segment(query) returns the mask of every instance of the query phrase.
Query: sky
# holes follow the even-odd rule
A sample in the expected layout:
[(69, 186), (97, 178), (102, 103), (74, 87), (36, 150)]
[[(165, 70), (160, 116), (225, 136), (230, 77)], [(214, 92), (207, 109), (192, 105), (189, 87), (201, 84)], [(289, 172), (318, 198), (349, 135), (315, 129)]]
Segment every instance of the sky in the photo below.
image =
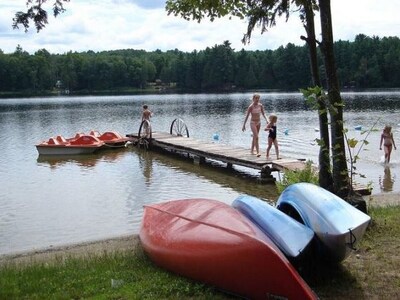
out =
[[(165, 9), (165, 0), (72, 0), (64, 5), (66, 12), (54, 18), (51, 11), (53, 0), (48, 0), (44, 7), (49, 13), (49, 24), (38, 34), (32, 23), (27, 34), (23, 28), (12, 30), (12, 19), (17, 11), (26, 11), (26, 0), (0, 0), (0, 49), (5, 53), (13, 53), (19, 44), (22, 49), (32, 54), (41, 49), (45, 49), (53, 54), (63, 54), (70, 51), (77, 52), (125, 49), (133, 49), (150, 51), (159, 50), (164, 51), (177, 49), (186, 52), (198, 51), (221, 44), (228, 39), (235, 51), (246, 50), (274, 50), (289, 43), (300, 45), (305, 44), (299, 37), (306, 34), (297, 15), (291, 15), (288, 22), (283, 18), (278, 20), (277, 25), (262, 34), (260, 28), (254, 29), (250, 43), (245, 45), (241, 41), (247, 28), (247, 22), (238, 18), (223, 18), (211, 22), (206, 19), (199, 23), (195, 21), (187, 21), (177, 16), (168, 15)], [(356, 35), (361, 33), (371, 37), (400, 36), (400, 19), (398, 15), (400, 0), (331, 0), (334, 40), (342, 40), (353, 41)], [(319, 24), (319, 14), (315, 22)]]

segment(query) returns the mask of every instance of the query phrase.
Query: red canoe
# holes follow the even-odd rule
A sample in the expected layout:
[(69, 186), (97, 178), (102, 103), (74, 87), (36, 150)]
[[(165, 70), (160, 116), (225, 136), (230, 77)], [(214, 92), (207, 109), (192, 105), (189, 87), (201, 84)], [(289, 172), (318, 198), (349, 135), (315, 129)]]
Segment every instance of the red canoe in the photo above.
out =
[(144, 214), (140, 231), (140, 240), (145, 251), (156, 264), (175, 273), (212, 285), (226, 292), (254, 299), (317, 299), (315, 294), (271, 240), (243, 215), (232, 207), (219, 201), (207, 199), (183, 199), (145, 206)]

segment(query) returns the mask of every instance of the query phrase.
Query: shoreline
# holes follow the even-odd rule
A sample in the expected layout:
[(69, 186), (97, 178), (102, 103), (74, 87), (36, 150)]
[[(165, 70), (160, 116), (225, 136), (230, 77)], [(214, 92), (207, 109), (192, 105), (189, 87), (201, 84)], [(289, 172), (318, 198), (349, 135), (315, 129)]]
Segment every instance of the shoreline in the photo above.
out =
[(62, 260), (69, 257), (78, 258), (86, 257), (105, 254), (111, 254), (115, 252), (133, 251), (137, 251), (140, 246), (139, 234), (134, 234), (130, 235), (127, 235), (110, 238), (70, 244), (53, 247), (17, 252), (9, 254), (0, 254), (0, 267), (9, 263), (22, 264), (29, 264), (37, 262), (41, 263), (46, 262), (56, 261), (60, 259)]
[[(132, 234), (111, 238), (78, 243), (74, 243), (55, 247), (51, 247), (29, 251), (17, 252), (10, 254), (0, 254), (0, 268), (2, 265), (13, 264), (24, 265), (39, 262), (50, 262), (72, 257), (73, 258), (83, 258), (95, 255), (108, 254), (116, 252), (134, 251), (135, 252), (141, 250), (139, 235), (137, 234)], [(400, 193), (386, 194), (380, 194), (364, 196), (363, 197), (367, 204), (367, 207), (387, 207), (400, 205)]]

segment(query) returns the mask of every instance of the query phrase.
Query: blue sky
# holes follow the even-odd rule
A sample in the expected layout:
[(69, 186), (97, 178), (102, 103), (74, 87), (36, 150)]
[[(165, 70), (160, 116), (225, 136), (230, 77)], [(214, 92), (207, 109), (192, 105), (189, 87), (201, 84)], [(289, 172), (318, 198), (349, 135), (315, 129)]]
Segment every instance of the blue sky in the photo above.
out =
[[(198, 23), (194, 21), (187, 21), (172, 15), (168, 16), (165, 10), (165, 0), (72, 0), (65, 5), (67, 12), (55, 18), (50, 13), (49, 24), (38, 34), (33, 26), (26, 34), (23, 29), (12, 30), (12, 19), (16, 11), (25, 10), (26, 0), (0, 0), (0, 49), (7, 53), (13, 52), (18, 45), (30, 53), (44, 48), (51, 53), (65, 53), (69, 51), (75, 51), (79, 52), (91, 50), (96, 51), (120, 49), (142, 49), (148, 51), (159, 49), (163, 51), (177, 49), (187, 52), (204, 49), (229, 40), (235, 50), (256, 50), (275, 49), (288, 43), (299, 45), (304, 43), (298, 38), (305, 33), (298, 18), (294, 14), (286, 23), (284, 19), (278, 21), (277, 26), (262, 34), (258, 28), (254, 30), (250, 44), (244, 45), (240, 42), (247, 27), (246, 20), (223, 18), (213, 22), (205, 21)], [(371, 36), (400, 36), (400, 19), (398, 15), (399, 0), (386, 0), (382, 2), (375, 0), (331, 0), (335, 40), (354, 40), (355, 35), (361, 33)], [(51, 8), (52, 0), (48, 0), (47, 8)], [(320, 20), (317, 15), (316, 24)]]

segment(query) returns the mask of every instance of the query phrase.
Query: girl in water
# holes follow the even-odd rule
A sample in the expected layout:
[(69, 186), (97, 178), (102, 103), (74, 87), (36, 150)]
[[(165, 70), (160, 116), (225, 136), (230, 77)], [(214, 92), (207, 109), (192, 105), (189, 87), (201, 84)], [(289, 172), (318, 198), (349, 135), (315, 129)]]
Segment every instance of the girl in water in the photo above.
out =
[(254, 94), (252, 100), (252, 104), (248, 108), (246, 114), (245, 120), (242, 128), (242, 132), (246, 130), (246, 124), (249, 117), (251, 115), (250, 122), (250, 126), (252, 133), (251, 154), (255, 154), (254, 151), (256, 151), (257, 157), (260, 157), (259, 144), (259, 133), (261, 125), (261, 114), (268, 123), (264, 110), (263, 105), (259, 103), (260, 99), (260, 94)]
[(385, 163), (389, 163), (390, 161), (391, 154), (393, 145), (395, 150), (396, 148), (397, 150), (393, 136), (393, 135), (392, 131), (391, 133), (392, 127), (388, 125), (386, 125), (383, 130), (382, 134), (381, 135), (380, 146), (380, 150), (382, 150), (382, 142), (384, 146), (385, 159)]

